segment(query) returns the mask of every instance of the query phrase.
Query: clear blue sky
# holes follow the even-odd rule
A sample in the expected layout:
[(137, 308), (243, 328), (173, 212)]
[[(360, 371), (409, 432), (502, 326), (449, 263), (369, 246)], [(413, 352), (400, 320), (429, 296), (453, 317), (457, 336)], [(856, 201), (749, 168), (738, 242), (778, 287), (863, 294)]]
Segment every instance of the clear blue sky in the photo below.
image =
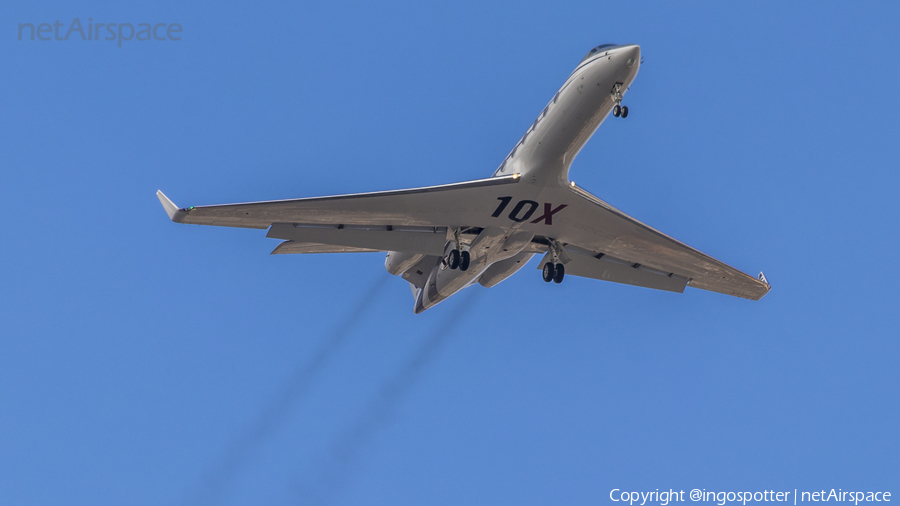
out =
[[(900, 311), (897, 226), (900, 11), (898, 4), (743, 2), (422, 3), (262, 2), (35, 2), (0, 6), (0, 95), (4, 107), (0, 127), (0, 231), (0, 504), (536, 504), (609, 504), (610, 489), (807, 490), (900, 490)], [(588, 49), (606, 42), (641, 44), (645, 62), (626, 99), (630, 118), (604, 123), (571, 168), (576, 183), (656, 228), (751, 274), (764, 270), (774, 289), (759, 303), (691, 289), (680, 295), (569, 277), (561, 286), (543, 284), (535, 263), (493, 289), (473, 288), (417, 317), (407, 283), (384, 272), (382, 254), (274, 256), (263, 231), (177, 225), (168, 221), (153, 193), (160, 188), (181, 206), (326, 195), (447, 183), (489, 176)], [(169, 41), (17, 41), (17, 23), (69, 23), (76, 17), (106, 23), (180, 23), (183, 40)]]

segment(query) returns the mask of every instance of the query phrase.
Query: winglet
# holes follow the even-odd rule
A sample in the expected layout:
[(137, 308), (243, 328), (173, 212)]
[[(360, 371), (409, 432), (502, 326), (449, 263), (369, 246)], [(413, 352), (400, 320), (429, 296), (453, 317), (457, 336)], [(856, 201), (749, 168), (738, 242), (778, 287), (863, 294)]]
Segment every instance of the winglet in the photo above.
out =
[(159, 200), (171, 221), (176, 222), (180, 222), (182, 217), (186, 214), (185, 211), (181, 210), (159, 189), (156, 194)]

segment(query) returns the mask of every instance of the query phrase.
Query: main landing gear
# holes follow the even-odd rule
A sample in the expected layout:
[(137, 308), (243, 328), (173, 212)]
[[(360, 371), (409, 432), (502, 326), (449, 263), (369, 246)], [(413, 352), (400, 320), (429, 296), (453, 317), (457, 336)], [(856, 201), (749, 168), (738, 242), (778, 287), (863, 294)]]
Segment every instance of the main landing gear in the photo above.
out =
[(626, 106), (621, 106), (618, 104), (616, 104), (613, 109), (613, 114), (615, 117), (619, 117), (626, 118), (628, 115), (628, 107)]
[(565, 266), (561, 263), (555, 263), (547, 262), (542, 269), (542, 276), (544, 281), (548, 283), (552, 281), (558, 284), (562, 282), (565, 274)]
[(547, 260), (542, 269), (542, 276), (544, 281), (548, 283), (552, 281), (558, 284), (562, 282), (565, 275), (565, 267), (563, 263), (571, 260), (566, 253), (564, 247), (557, 241), (551, 239), (548, 250), (548, 255), (544, 258)]
[[(458, 269), (462, 271), (466, 271), (470, 264), (470, 255), (469, 251), (460, 251), (461, 242), (460, 237), (461, 233), (460, 229), (453, 229), (452, 237), (445, 247), (446, 254), (442, 261), (442, 262), (447, 268), (454, 269)], [(449, 248), (453, 248), (448, 251), (446, 250)]]
[(459, 269), (464, 272), (468, 269), (470, 262), (470, 253), (467, 251), (461, 251), (457, 249), (453, 249), (447, 255), (444, 260), (448, 268), (453, 269)]

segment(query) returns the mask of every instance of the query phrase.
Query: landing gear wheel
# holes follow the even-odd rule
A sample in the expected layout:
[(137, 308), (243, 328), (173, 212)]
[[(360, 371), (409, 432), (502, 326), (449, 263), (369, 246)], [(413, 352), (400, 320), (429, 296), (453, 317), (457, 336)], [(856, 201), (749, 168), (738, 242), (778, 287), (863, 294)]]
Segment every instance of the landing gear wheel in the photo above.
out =
[(621, 111), (621, 116), (623, 119), (627, 117), (628, 115), (628, 107), (626, 106), (622, 106)]
[(465, 271), (468, 269), (470, 262), (470, 253), (467, 251), (462, 251), (459, 264), (459, 268), (461, 271)]
[(556, 270), (554, 264), (548, 262), (543, 266), (542, 275), (544, 281), (548, 283), (552, 281), (556, 274)]
[(619, 106), (621, 105), (616, 104), (613, 109), (613, 113), (614, 117), (619, 117), (622, 111), (622, 108)]
[(557, 284), (562, 283), (565, 273), (565, 269), (564, 265), (560, 263), (561, 264), (556, 264), (555, 268), (555, 272), (553, 277), (553, 281)]
[(447, 258), (447, 266), (451, 269), (455, 269), (459, 267), (460, 263), (460, 251), (455, 249), (450, 251)]

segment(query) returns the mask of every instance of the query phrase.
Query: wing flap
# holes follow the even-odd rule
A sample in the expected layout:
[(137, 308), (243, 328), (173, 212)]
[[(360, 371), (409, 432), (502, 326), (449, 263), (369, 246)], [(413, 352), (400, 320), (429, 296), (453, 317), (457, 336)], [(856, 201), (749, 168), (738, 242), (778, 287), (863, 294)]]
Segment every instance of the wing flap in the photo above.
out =
[(391, 227), (371, 228), (364, 229), (335, 226), (330, 227), (287, 224), (273, 224), (266, 237), (288, 240), (299, 244), (309, 243), (374, 251), (394, 251), (438, 255), (442, 255), (447, 239), (447, 229), (443, 227), (433, 227), (426, 230), (395, 230)]
[(308, 243), (286, 240), (279, 244), (270, 254), (274, 255), (279, 254), (305, 254), (328, 253), (349, 253), (376, 252), (380, 250), (360, 248), (313, 243)]
[[(638, 264), (631, 264), (614, 259), (604, 255), (599, 258), (592, 256), (587, 256), (573, 251), (569, 260), (565, 265), (565, 275), (570, 275), (667, 291), (682, 293), (687, 283), (687, 278), (672, 274), (667, 274), (650, 269)], [(538, 269), (542, 268), (549, 259), (545, 257), (540, 263)]]

